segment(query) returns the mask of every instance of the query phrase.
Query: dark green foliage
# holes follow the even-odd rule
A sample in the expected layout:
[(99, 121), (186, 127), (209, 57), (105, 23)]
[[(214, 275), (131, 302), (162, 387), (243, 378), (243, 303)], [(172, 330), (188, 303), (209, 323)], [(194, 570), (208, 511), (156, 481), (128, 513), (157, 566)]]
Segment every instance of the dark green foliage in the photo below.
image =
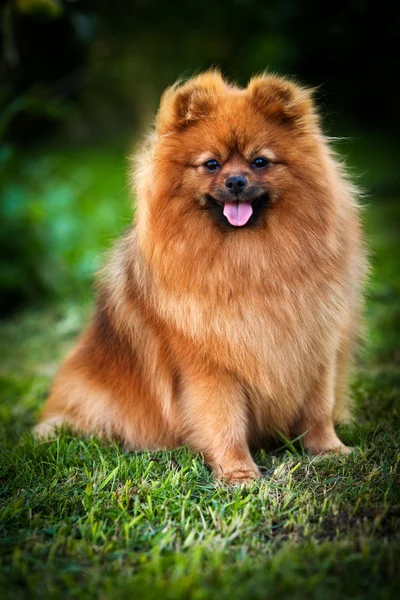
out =
[(95, 272), (99, 266), (103, 250), (109, 247), (116, 236), (130, 224), (132, 213), (127, 182), (128, 177), (126, 157), (128, 153), (122, 144), (108, 148), (108, 155), (96, 148), (73, 148), (62, 151), (50, 148), (23, 155), (15, 150), (5, 157), (0, 173), (3, 177), (3, 185), (0, 194), (0, 314), (14, 311), (21, 303), (36, 302), (44, 297), (62, 298), (69, 294), (81, 294), (89, 289)]
[(152, 108), (162, 90), (180, 76), (215, 65), (244, 83), (252, 73), (270, 69), (297, 76), (310, 85), (323, 85), (322, 93), (330, 112), (339, 111), (365, 126), (391, 126), (398, 113), (394, 73), (398, 70), (399, 10), (395, 4), (388, 10), (378, 10), (371, 0), (347, 0), (331, 4), (329, 12), (311, 0), (270, 1), (254, 0), (221, 0), (210, 6), (191, 0), (172, 5), (154, 0), (118, 0), (112, 4), (106, 0), (82, 0), (62, 3), (55, 0), (28, 0), (12, 5), (11, 0), (6, 0), (0, 13), (4, 42), (4, 55), (0, 63), (7, 82), (0, 104), (9, 107), (14, 99), (37, 99), (35, 111), (29, 104), (14, 115), (8, 131), (14, 139), (23, 140), (38, 132), (38, 124), (67, 121), (82, 122), (82, 115), (91, 122), (88, 128), (109, 126), (108, 119), (123, 128), (125, 119), (137, 123), (151, 104)]

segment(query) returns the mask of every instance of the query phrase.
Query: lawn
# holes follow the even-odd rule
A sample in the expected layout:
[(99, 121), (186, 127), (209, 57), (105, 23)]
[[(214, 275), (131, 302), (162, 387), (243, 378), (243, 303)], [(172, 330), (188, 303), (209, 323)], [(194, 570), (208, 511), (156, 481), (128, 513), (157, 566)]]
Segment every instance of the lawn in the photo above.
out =
[[(91, 308), (88, 296), (90, 274), (97, 263), (99, 250), (110, 244), (110, 238), (126, 226), (128, 206), (123, 160), (119, 162), (114, 152), (85, 154), (66, 151), (43, 158), (36, 172), (26, 171), (16, 190), (23, 198), (24, 186), (31, 187), (41, 224), (56, 246), (55, 257), (75, 274), (86, 291), (67, 285), (55, 301), (28, 308), (0, 324), (1, 384), (0, 425), (0, 598), (10, 598), (189, 599), (339, 599), (394, 598), (400, 591), (400, 273), (398, 261), (400, 200), (388, 194), (366, 200), (365, 225), (374, 266), (367, 296), (367, 338), (357, 366), (352, 388), (356, 406), (355, 424), (341, 429), (342, 439), (359, 450), (347, 457), (310, 458), (295, 444), (283, 444), (255, 454), (264, 476), (262, 480), (247, 487), (231, 488), (216, 484), (202, 457), (183, 449), (167, 452), (125, 454), (119, 446), (73, 436), (68, 430), (54, 440), (35, 442), (30, 433), (58, 364), (89, 317)], [(64, 217), (71, 206), (76, 219), (66, 223)], [(110, 209), (113, 196), (120, 205)], [(49, 171), (43, 179), (39, 167)], [(54, 212), (43, 214), (49, 204)]]

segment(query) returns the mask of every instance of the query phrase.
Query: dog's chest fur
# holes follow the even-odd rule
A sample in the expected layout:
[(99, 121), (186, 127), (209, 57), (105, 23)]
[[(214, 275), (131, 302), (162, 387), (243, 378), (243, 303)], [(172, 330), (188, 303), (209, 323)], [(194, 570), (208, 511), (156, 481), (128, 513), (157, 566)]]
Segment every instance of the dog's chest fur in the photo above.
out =
[(308, 384), (331, 349), (332, 339), (342, 312), (343, 302), (340, 286), (326, 283), (315, 286), (309, 281), (303, 288), (292, 292), (287, 289), (279, 295), (270, 296), (264, 295), (252, 296), (252, 302), (248, 302), (246, 295), (225, 304), (216, 304), (194, 293), (178, 297), (166, 294), (158, 309), (166, 320), (186, 338), (188, 343), (194, 345), (202, 357), (230, 371), (247, 386), (265, 397), (298, 396), (304, 394)]

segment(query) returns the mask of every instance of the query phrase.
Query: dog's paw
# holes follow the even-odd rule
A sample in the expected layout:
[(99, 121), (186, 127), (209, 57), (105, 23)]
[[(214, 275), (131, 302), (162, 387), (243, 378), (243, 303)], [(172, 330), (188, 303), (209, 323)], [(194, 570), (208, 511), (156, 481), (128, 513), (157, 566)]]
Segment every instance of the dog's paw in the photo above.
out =
[(57, 435), (57, 430), (67, 423), (67, 421), (64, 416), (60, 415), (56, 415), (46, 419), (32, 428), (32, 433), (35, 438), (40, 439), (47, 440)]
[(231, 485), (248, 484), (255, 480), (260, 478), (260, 473), (258, 470), (250, 469), (240, 469), (238, 470), (234, 470), (229, 472), (225, 472), (219, 476), (219, 481)]
[(332, 449), (331, 453), (332, 452), (341, 455), (347, 455), (356, 451), (356, 448), (354, 447), (350, 447), (343, 444), (342, 443), (339, 447)]
[(348, 455), (357, 451), (357, 447), (351, 447), (341, 444), (332, 448), (322, 449), (318, 453), (312, 452), (316, 458), (321, 458), (328, 457), (333, 455), (344, 456)]

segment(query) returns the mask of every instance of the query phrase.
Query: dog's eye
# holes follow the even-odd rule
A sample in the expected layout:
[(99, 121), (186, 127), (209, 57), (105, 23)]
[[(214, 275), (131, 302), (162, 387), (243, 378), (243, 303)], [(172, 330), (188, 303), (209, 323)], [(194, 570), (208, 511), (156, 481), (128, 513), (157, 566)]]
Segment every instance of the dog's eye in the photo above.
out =
[(263, 157), (258, 157), (254, 159), (252, 163), (252, 166), (258, 169), (260, 169), (264, 168), (268, 166), (270, 162), (269, 160)]
[(220, 167), (219, 163), (214, 159), (210, 159), (204, 163), (205, 168), (210, 171), (215, 171), (219, 169)]

